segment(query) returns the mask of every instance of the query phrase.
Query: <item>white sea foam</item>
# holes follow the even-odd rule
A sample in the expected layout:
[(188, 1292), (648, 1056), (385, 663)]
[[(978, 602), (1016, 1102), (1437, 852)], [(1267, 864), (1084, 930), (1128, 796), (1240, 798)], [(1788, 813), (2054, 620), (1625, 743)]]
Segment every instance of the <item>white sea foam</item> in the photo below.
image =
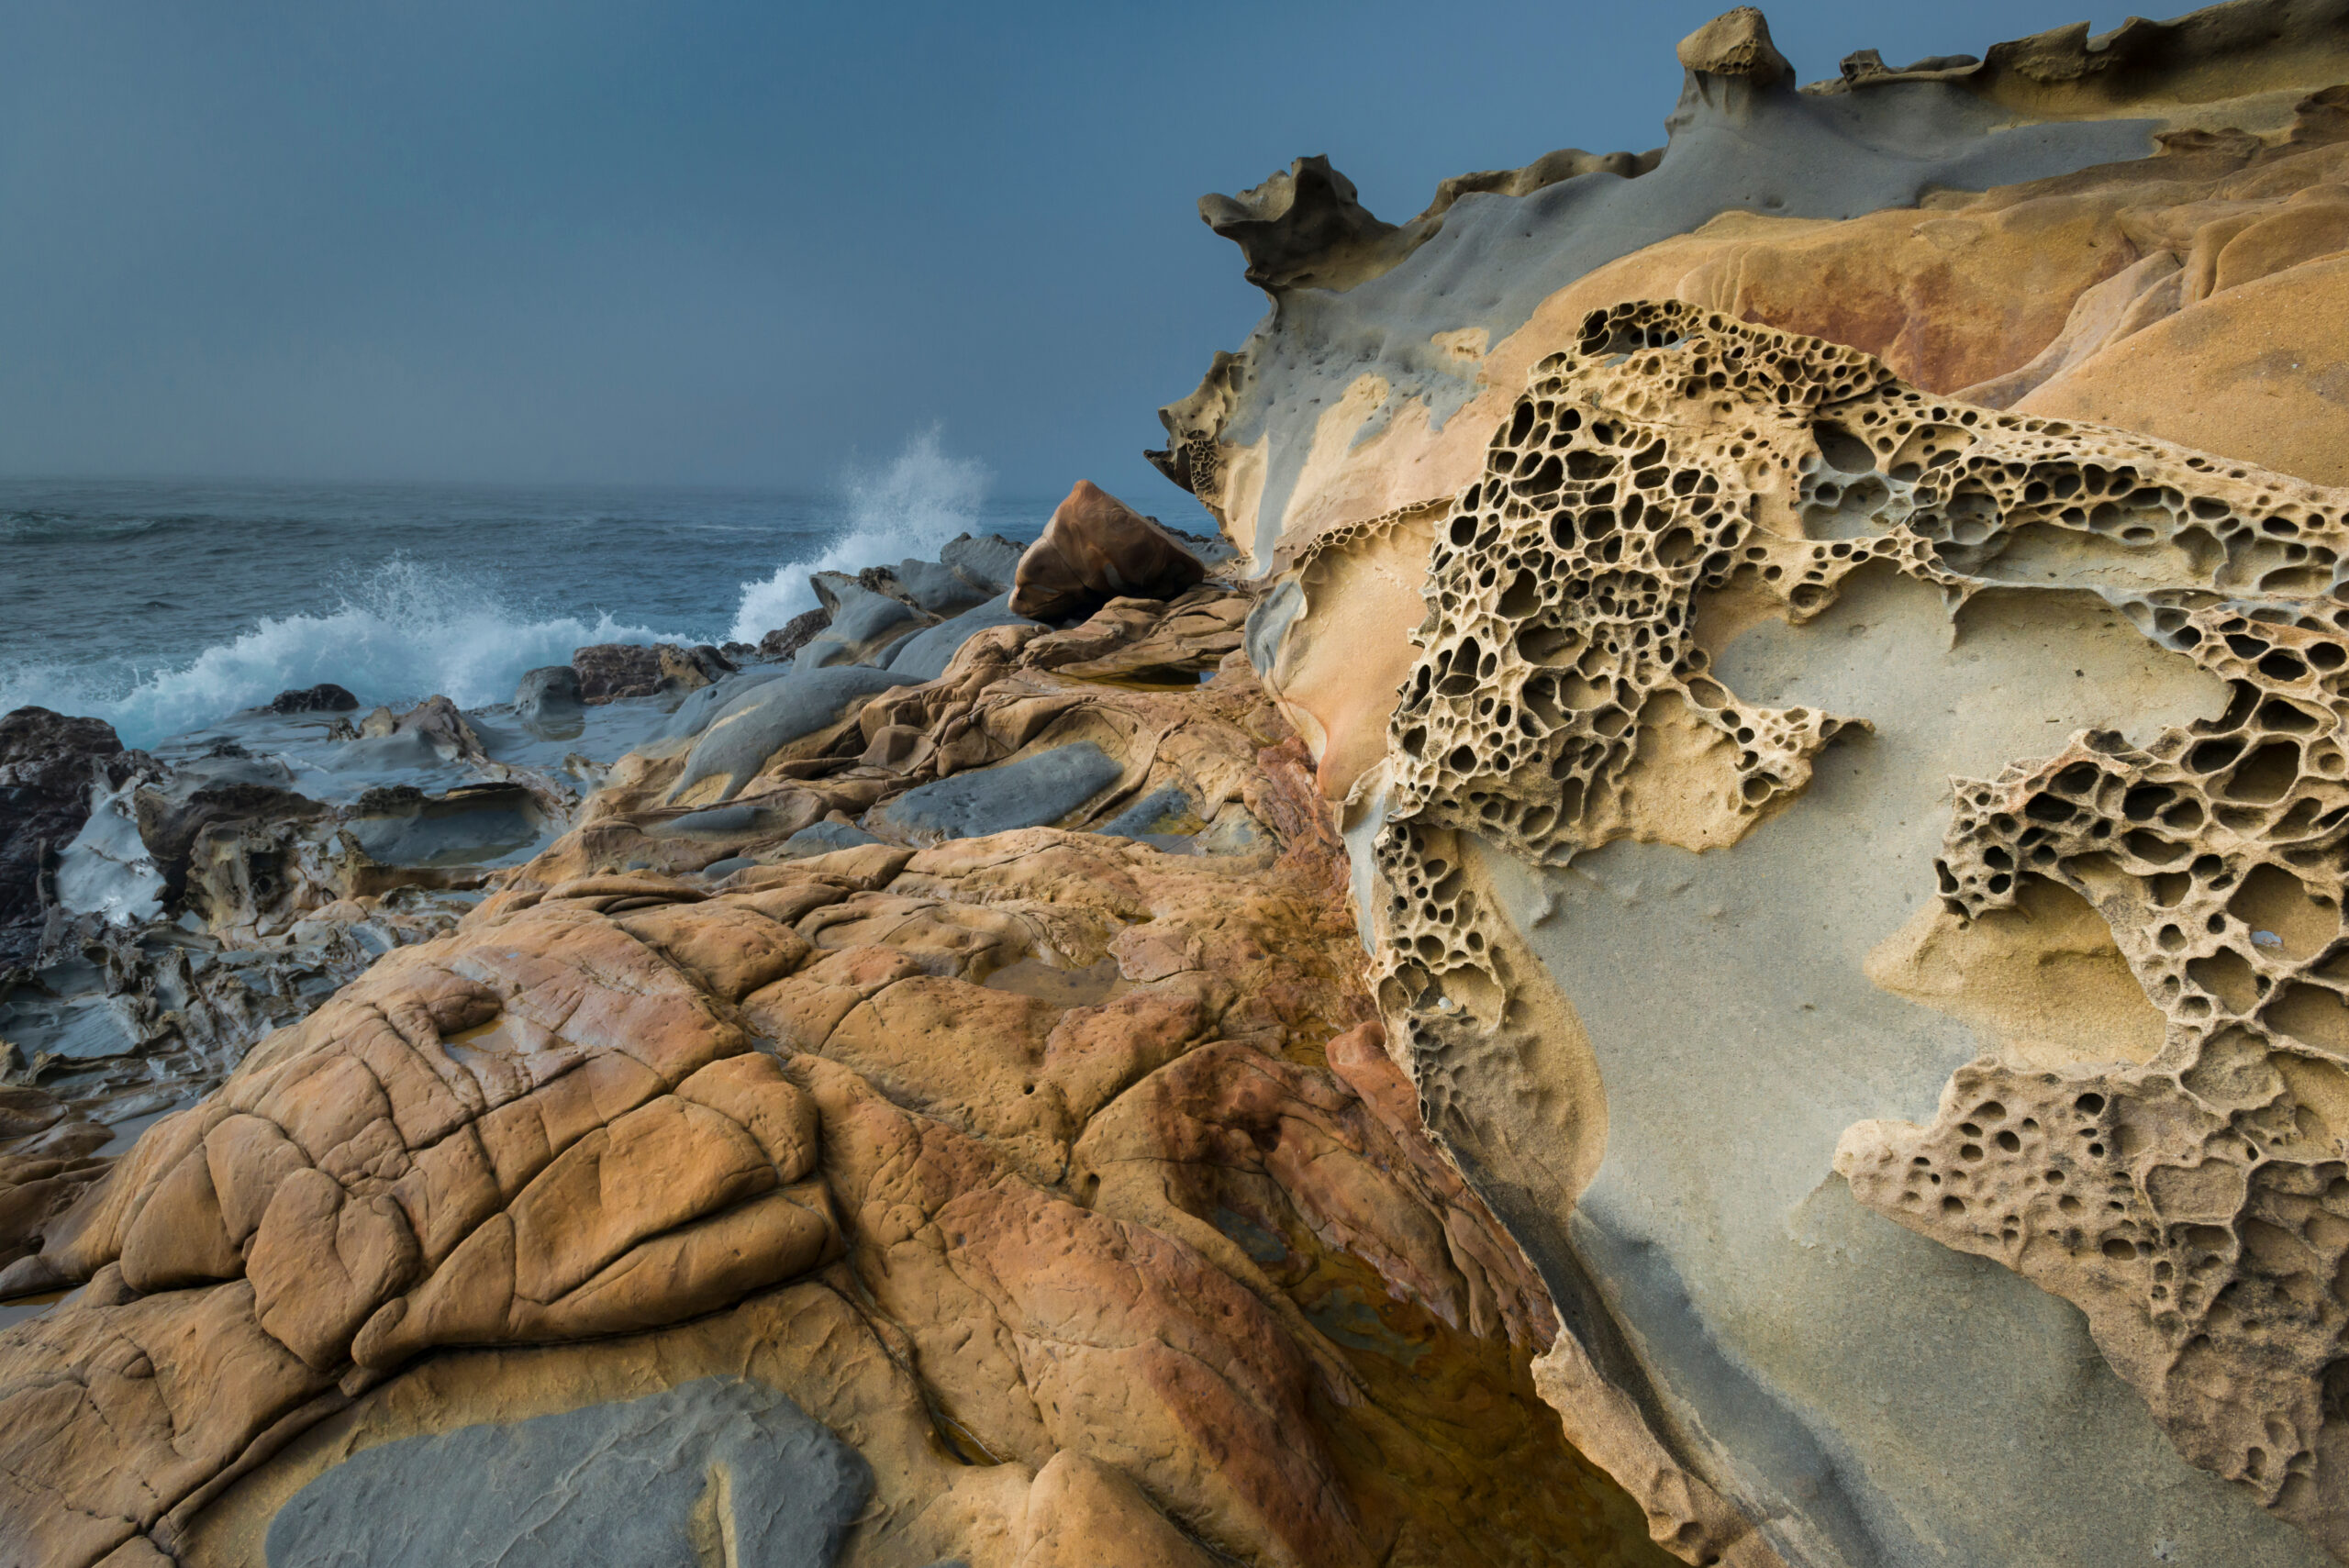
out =
[(764, 580), (745, 583), (729, 640), (752, 642), (818, 604), (807, 578), (819, 571), (856, 571), (908, 558), (933, 558), (941, 546), (974, 526), (993, 476), (978, 461), (950, 456), (942, 450), (938, 428), (915, 434), (885, 469), (852, 473), (845, 483), (846, 519), (842, 531), (815, 558), (784, 564)]
[(697, 637), (618, 623), (607, 614), (592, 622), (574, 616), (535, 616), (514, 606), (490, 584), (395, 557), (357, 581), (330, 613), (263, 618), (231, 642), (211, 646), (183, 668), (108, 673), (83, 666), (28, 666), (0, 673), (0, 712), (30, 704), (109, 719), (128, 745), (139, 746), (266, 702), (282, 691), (331, 681), (351, 690), (364, 704), (406, 703), (441, 694), (466, 708), (509, 700), (521, 673), (534, 667), (568, 662), (575, 647), (597, 642), (696, 641)]

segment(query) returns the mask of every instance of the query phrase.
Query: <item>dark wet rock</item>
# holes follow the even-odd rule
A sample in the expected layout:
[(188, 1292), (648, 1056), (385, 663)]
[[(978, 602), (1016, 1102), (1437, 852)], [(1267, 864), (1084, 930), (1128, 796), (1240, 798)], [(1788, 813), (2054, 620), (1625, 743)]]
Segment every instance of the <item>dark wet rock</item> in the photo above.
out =
[(322, 683), (307, 688), (285, 690), (278, 694), (263, 709), (271, 714), (284, 715), (321, 712), (352, 712), (361, 706), (358, 698), (345, 688), (333, 683)]
[(1121, 777), (1122, 764), (1088, 740), (983, 769), (965, 772), (919, 786), (876, 809), (873, 820), (907, 837), (960, 839), (1055, 823)]
[(896, 645), (888, 655), (886, 666), (893, 673), (904, 674), (918, 682), (940, 678), (964, 641), (980, 631), (1001, 626), (1030, 626), (1043, 631), (1043, 624), (1010, 611), (1007, 595), (999, 595), (943, 622), (918, 632)]
[(635, 1400), (394, 1441), (362, 1451), (324, 1473), (295, 1496), (270, 1524), (265, 1549), (270, 1568), (564, 1568), (588, 1562), (686, 1568), (715, 1560), (775, 1568), (829, 1568), (874, 1485), (864, 1459), (778, 1391), (740, 1379), (711, 1377)]
[(1171, 599), (1200, 582), (1207, 573), (1203, 563), (1162, 527), (1087, 481), (1080, 481), (1055, 510), (1043, 534), (1021, 557), (1009, 603), (1012, 611), (1041, 620), (1063, 620), (1087, 614), (1115, 597)]
[(0, 717), (0, 967), (27, 961), (38, 945), (46, 899), (43, 880), (56, 855), (79, 833), (90, 813), (95, 762), (122, 754), (124, 749), (111, 726), (100, 719), (62, 716), (41, 707), (24, 707)]
[(216, 862), (233, 839), (241, 839), (253, 829), (273, 838), (267, 830), (278, 825), (312, 822), (329, 814), (330, 808), (291, 789), (291, 774), (279, 764), (225, 761), (218, 764), (184, 768), (161, 784), (141, 785), (133, 795), (132, 806), (139, 834), (163, 879), (166, 906), (177, 907), (186, 896), (191, 873), (198, 861)]
[(768, 660), (790, 659), (802, 647), (829, 626), (831, 612), (820, 606), (801, 613), (781, 628), (769, 630), (762, 638), (757, 647), (758, 656)]
[(650, 646), (628, 644), (602, 644), (578, 648), (573, 652), (572, 666), (577, 674), (582, 701), (591, 705), (627, 697), (651, 695), (659, 688), (660, 673), (658, 652)]
[(551, 826), (540, 801), (530, 790), (516, 784), (486, 783), (459, 787), (435, 797), (409, 785), (370, 790), (351, 808), (344, 828), (372, 860), (381, 866), (433, 868), (492, 864), (536, 843)]

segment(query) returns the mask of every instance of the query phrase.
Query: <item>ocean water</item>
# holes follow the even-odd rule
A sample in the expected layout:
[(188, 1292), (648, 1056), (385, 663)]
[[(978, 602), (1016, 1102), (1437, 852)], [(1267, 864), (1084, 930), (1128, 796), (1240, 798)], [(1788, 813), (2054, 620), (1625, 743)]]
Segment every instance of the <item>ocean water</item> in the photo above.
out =
[[(332, 680), (373, 706), (444, 695), (466, 708), (509, 700), (519, 674), (594, 641), (751, 641), (815, 604), (807, 574), (930, 555), (959, 532), (996, 532), (1024, 543), (1041, 531), (1053, 500), (995, 495), (983, 464), (946, 453), (933, 433), (912, 439), (892, 462), (813, 494), (737, 490), (0, 480), (0, 713), (28, 704), (108, 718), (129, 745), (151, 745), (295, 688)], [(1204, 518), (1167, 516), (1174, 526), (1197, 528)]]

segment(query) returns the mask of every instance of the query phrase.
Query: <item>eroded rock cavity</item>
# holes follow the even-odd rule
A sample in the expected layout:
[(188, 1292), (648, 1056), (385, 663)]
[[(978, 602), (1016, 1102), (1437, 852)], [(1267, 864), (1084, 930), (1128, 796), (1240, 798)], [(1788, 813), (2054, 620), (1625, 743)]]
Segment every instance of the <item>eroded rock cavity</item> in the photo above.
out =
[[(1600, 1264), (1605, 1289), (1564, 1279), (1608, 1224), (1675, 1190), (1628, 1186), (1606, 1126), (1618, 1073), (1582, 1005), (1570, 962), (1532, 934), (1576, 860), (1583, 886), (1620, 887), (1633, 872), (1693, 886), (1829, 808), (1886, 848), (1876, 871), (1914, 918), (1876, 928), (1864, 965), (1874, 994), (1952, 1016), (1896, 1062), (1870, 1041), (1811, 1039), (1820, 1101), (1846, 1118), (1833, 1161), (1860, 1203), (1949, 1248), (1995, 1260), (2081, 1309), (2096, 1345), (2180, 1452), (2341, 1553), (2349, 1551), (2343, 1270), (2349, 1269), (2349, 954), (2340, 908), (2349, 765), (2342, 737), (2349, 616), (2330, 595), (2349, 536), (2349, 495), (2121, 432), (1975, 408), (1908, 387), (1868, 355), (1674, 303), (1593, 312), (1574, 349), (1542, 361), (1434, 537), (1416, 661), (1390, 724), (1387, 759), (1355, 788), (1348, 838), (1374, 862), (1378, 997), (1436, 1130), (1462, 1152), (1547, 1273), (1569, 1323), (1546, 1373), (1574, 1437), (1642, 1497), (1658, 1537), (1694, 1562), (1900, 1557), (1930, 1509), (1875, 1504), (1901, 1462), (1823, 1402), (1724, 1464), (1722, 1414), (1675, 1405), (1665, 1327), (1632, 1321), (1628, 1340), (1598, 1302), (1638, 1296), (1641, 1269), (1682, 1269), (1655, 1297), (1703, 1315), (1742, 1285), (1643, 1242)], [(1997, 659), (2001, 622), (2070, 624), (2039, 647), (2084, 694), (2021, 710), (2022, 676), (1975, 701), (1887, 681), (1865, 636), (1937, 596), (1956, 656)], [(1849, 678), (1811, 683), (1905, 705), (1895, 714), (1777, 705), (1746, 628), (1818, 624), (1841, 610)], [(1937, 784), (1936, 759), (1991, 772), (1875, 824), (1862, 787), (1811, 786), (1840, 734), (1878, 778)], [(1817, 1246), (1852, 1230), (1824, 1194), (1753, 1217)], [(1926, 1127), (1852, 1114), (1954, 1067)], [(1671, 915), (1617, 915), (1645, 929), (1650, 981), (1703, 954), (1675, 951)], [(1830, 1128), (1783, 1144), (1791, 1181), (1826, 1179)], [(1774, 1349), (1731, 1340), (1724, 1371), (1771, 1386)], [(1939, 856), (1901, 857), (1906, 834), (1947, 823)], [(1546, 1102), (1532, 1115), (1496, 1112), (1494, 1081)], [(1715, 891), (1709, 918), (1736, 920), (1733, 893)], [(1740, 940), (1801, 945), (1756, 923)]]

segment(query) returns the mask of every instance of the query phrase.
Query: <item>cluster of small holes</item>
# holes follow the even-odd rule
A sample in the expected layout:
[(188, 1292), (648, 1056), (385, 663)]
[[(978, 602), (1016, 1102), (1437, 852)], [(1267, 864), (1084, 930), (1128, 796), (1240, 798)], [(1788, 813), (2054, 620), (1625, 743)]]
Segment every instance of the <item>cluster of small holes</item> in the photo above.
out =
[[(1948, 404), (1898, 384), (1868, 357), (1671, 304), (1595, 312), (1573, 352), (1544, 361), (1492, 443), (1485, 472), (1440, 522), (1428, 577), (1430, 613), (1390, 732), (1391, 810), (1375, 849), (1389, 894), (1380, 994), (1438, 1116), (1460, 1052), (1500, 1026), (1506, 979), (1459, 867), (1458, 829), (1554, 865), (1574, 854), (1587, 811), (1630, 763), (1644, 704), (1668, 689), (1733, 741), (1750, 809), (1798, 787), (1837, 719), (1800, 710), (1756, 711), (1713, 681), (1692, 640), (1695, 596), (1745, 573), (1798, 621), (1827, 607), (1845, 573), (1874, 560), (1940, 586), (1953, 602), (1993, 587), (2098, 592), (2143, 633), (2232, 684), (2229, 712), (2137, 749), (2099, 731), (1990, 781), (1954, 781), (1955, 812), (1937, 873), (1945, 903), (1968, 919), (2015, 904), (2024, 877), (2047, 877), (2091, 901), (2168, 1026), (2152, 1063), (2026, 1073), (1986, 1060), (1959, 1072), (1933, 1125), (1887, 1141), (1847, 1173), (1861, 1200), (1950, 1245), (2001, 1260), (2083, 1307), (2098, 1338), (2192, 1461), (2257, 1488), (2271, 1507), (2349, 1540), (2349, 1514), (2319, 1501), (2349, 1483), (2322, 1457), (2349, 1440), (2349, 946), (2341, 895), (2349, 863), (2349, 605), (2332, 595), (2349, 543), (2343, 496), (2138, 437)], [(1790, 488), (1800, 539), (1756, 527), (1752, 495), (1770, 467)]]

